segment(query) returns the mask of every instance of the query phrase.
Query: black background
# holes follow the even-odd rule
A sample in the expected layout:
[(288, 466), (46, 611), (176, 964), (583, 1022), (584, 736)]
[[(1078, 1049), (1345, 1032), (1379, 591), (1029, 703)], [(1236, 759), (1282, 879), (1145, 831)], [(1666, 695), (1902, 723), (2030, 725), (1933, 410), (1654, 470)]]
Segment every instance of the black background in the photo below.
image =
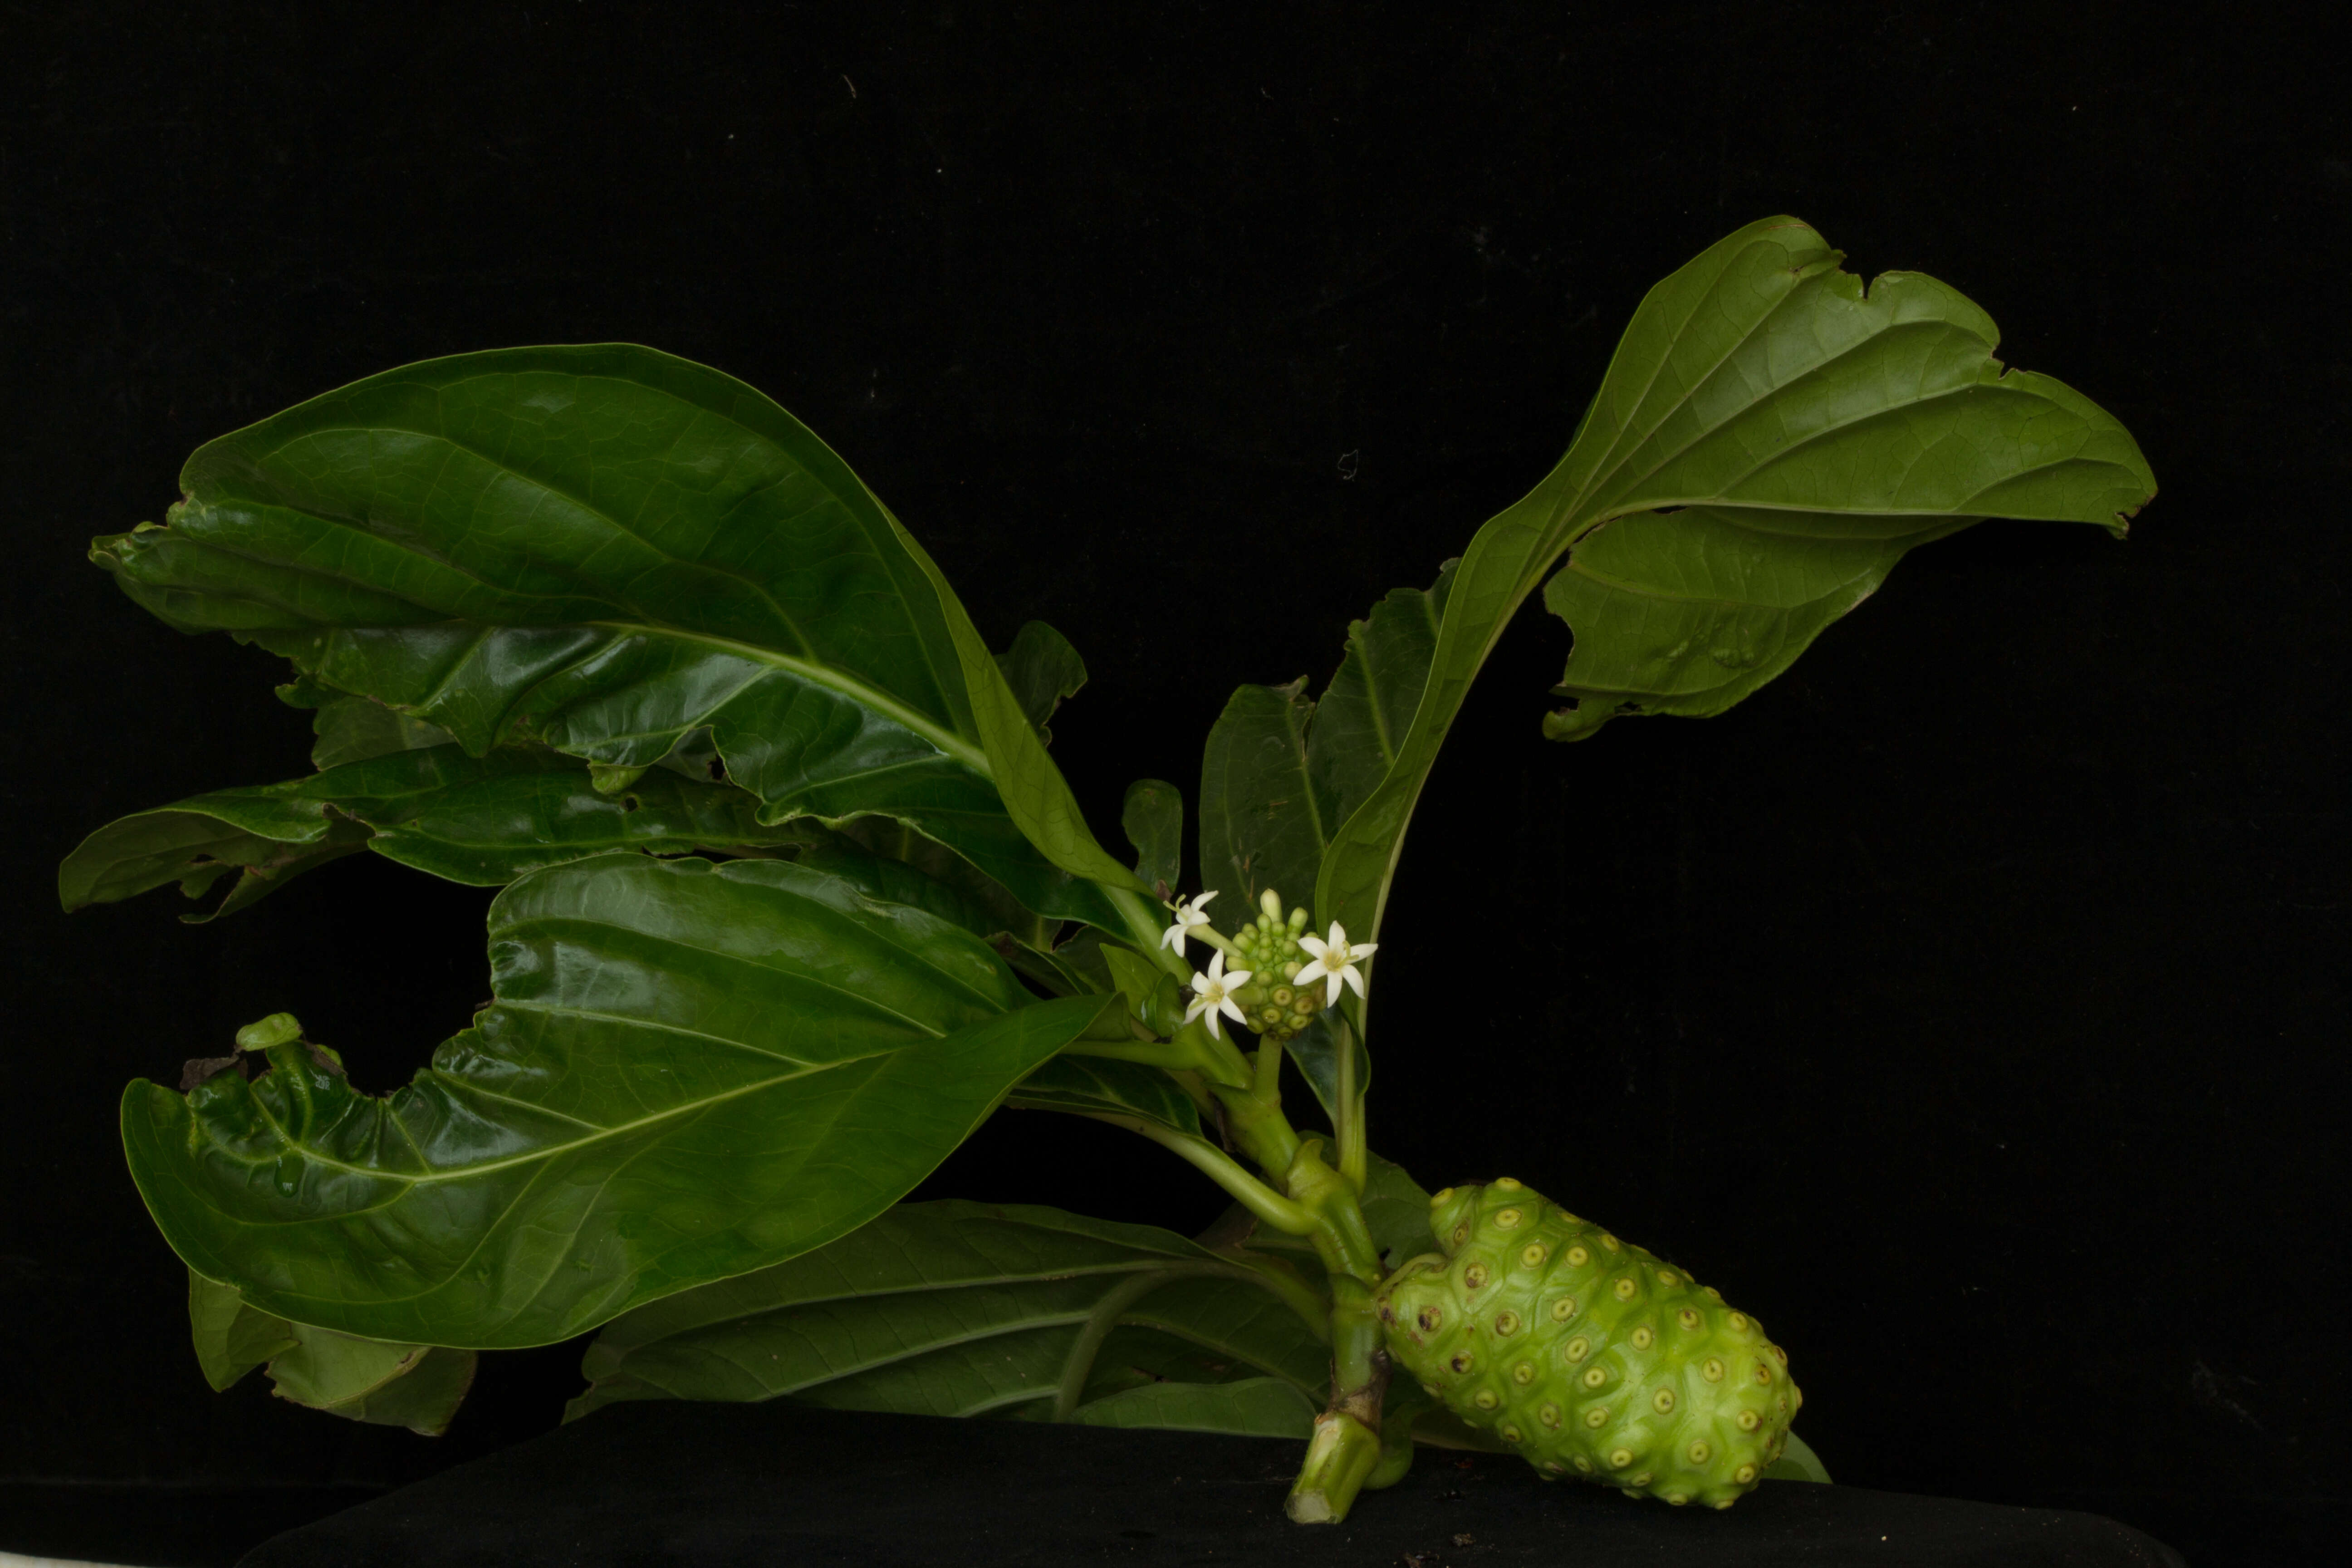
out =
[[(2352, 1500), (2345, 1248), (2344, 583), (2352, 371), (2340, 318), (2352, 171), (2334, 51), (2295, 17), (2066, 5), (1166, 6), (547, 5), (453, 10), (328, 6), (1, 9), (5, 387), (9, 952), (0, 1475), (17, 1482), (383, 1486), (546, 1428), (576, 1384), (577, 1345), (488, 1357), (472, 1402), (437, 1443), (205, 1388), (186, 1346), (182, 1275), (126, 1179), (111, 1120), (122, 1082), (223, 1048), (236, 1025), (287, 1007), (378, 1089), (404, 1079), (485, 994), (478, 921), (488, 898), (362, 856), (212, 927), (178, 927), (174, 894), (59, 917), (50, 871), (80, 834), (127, 810), (307, 772), (305, 717), (270, 700), (276, 660), (152, 622), (82, 561), (87, 536), (160, 518), (194, 445), (344, 381), (434, 353), (532, 342), (643, 341), (766, 389), (835, 446), (930, 548), (994, 641), (1043, 617), (1087, 654), (1093, 681), (1055, 721), (1056, 752), (1108, 841), (1129, 777), (1197, 781), (1199, 740), (1234, 683), (1329, 676), (1349, 617), (1433, 569), (1549, 468), (1645, 288), (1733, 227), (1785, 210), (1817, 225), (1861, 272), (1929, 270), (1992, 312), (2009, 361), (2078, 385), (2135, 431), (2164, 487), (2123, 545), (2087, 527), (1994, 522), (1920, 552), (1785, 678), (1717, 721), (1627, 721), (1573, 748), (1538, 736), (1568, 634), (1531, 607), (1487, 669), (1422, 804), (1386, 928), (1372, 1138), (1429, 1184), (1508, 1172), (1694, 1269), (1768, 1321), (1808, 1393), (1801, 1428), (1843, 1482), (2105, 1510), (2177, 1540), (2200, 1563), (2288, 1560)], [(1222, 1201), (1183, 1166), (1104, 1128), (1004, 1115), (924, 1189), (1197, 1226)]]

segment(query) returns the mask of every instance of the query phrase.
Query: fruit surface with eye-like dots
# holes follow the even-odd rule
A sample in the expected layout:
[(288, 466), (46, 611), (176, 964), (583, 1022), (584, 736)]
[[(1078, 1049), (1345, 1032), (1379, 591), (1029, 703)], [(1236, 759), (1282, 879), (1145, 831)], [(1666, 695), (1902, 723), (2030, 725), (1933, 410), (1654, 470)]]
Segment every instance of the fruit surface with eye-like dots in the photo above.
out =
[(1391, 1356), (1460, 1418), (1494, 1432), (1549, 1477), (1571, 1472), (1633, 1494), (1721, 1508), (1753, 1488), (1781, 1450), (1801, 1396), (1787, 1372), (1787, 1353), (1766, 1339), (1760, 1325), (1656, 1257), (1570, 1215), (1516, 1182), (1447, 1189), (1432, 1200), (1432, 1230), (1444, 1250), (1409, 1259), (1382, 1285), (1375, 1301)]

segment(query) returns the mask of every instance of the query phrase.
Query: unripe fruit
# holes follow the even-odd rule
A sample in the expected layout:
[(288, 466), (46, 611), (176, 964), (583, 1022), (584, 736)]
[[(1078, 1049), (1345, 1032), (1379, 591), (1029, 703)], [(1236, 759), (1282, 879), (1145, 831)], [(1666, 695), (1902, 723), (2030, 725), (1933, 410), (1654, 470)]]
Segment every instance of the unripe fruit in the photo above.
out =
[(1801, 1396), (1787, 1372), (1787, 1353), (1766, 1339), (1760, 1325), (1672, 1266), (1569, 1214), (1507, 1177), (1488, 1185), (1445, 1189), (1432, 1199), (1432, 1228), (1443, 1251), (1407, 1260), (1381, 1288), (1375, 1300), (1391, 1357), (1465, 1422), (1495, 1432), (1548, 1476), (1572, 1475), (1671, 1501), (1724, 1508), (1755, 1486), (1780, 1451)]

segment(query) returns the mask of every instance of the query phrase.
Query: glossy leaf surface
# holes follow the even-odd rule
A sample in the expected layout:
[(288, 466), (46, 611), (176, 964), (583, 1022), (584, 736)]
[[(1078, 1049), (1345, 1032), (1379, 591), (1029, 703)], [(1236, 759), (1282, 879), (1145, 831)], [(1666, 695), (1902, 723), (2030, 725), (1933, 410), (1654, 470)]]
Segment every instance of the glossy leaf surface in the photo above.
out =
[(1866, 291), (1813, 229), (1785, 216), (1755, 223), (1719, 242), (1655, 287), (1640, 305), (1568, 454), (1528, 496), (1483, 527), (1453, 575), (1423, 694), (1383, 781), (1337, 831), (1318, 886), (1318, 914), (1363, 936), (1376, 932), (1413, 803), (1470, 684), (1513, 614), (1565, 553), (1576, 576), (1556, 595), (1576, 637), (1568, 689), (1597, 700), (1553, 721), (1551, 733), (1568, 738), (1620, 711), (1717, 711), (1776, 673), (1892, 562), (1885, 551), (1992, 516), (2089, 523), (2116, 531), (2156, 490), (2146, 461), (2124, 426), (2084, 397), (2050, 377), (2003, 369), (1992, 356), (1998, 333), (1986, 313), (1948, 287), (1916, 273), (1885, 272)]
[(954, 1149), (1015, 1084), (1094, 1022), (1102, 997), (1034, 1003), (982, 941), (929, 912), (876, 900), (845, 879), (783, 861), (666, 861), (614, 854), (534, 873), (501, 892), (488, 916), (494, 1001), (407, 1086), (382, 1100), (359, 1093), (332, 1064), (295, 1041), (269, 1048), (270, 1072), (251, 1083), (224, 1072), (184, 1096), (142, 1080), (125, 1093), (122, 1130), (135, 1180), (165, 1236), (194, 1269), (233, 1285), (257, 1310), (373, 1339), (484, 1348), (559, 1341), (645, 1301), (818, 1247), (880, 1213)]
[(729, 785), (695, 782), (666, 770), (649, 770), (621, 792), (600, 793), (579, 760), (541, 749), (504, 747), (477, 758), (452, 743), (425, 749), (397, 750), (288, 783), (214, 792), (121, 819), (91, 834), (59, 867), (59, 897), (67, 910), (122, 899), (174, 881), (194, 894), (226, 872), (236, 875), (220, 912), (241, 907), (320, 863), (363, 848), (462, 884), (500, 886), (533, 869), (617, 848), (676, 855), (699, 849), (726, 853), (797, 844), (806, 837), (797, 823), (763, 824), (755, 796)]
[(593, 1387), (570, 1407), (574, 1417), (622, 1398), (687, 1398), (741, 1401), (787, 1397), (827, 1406), (946, 1415), (993, 1415), (1288, 1436), (1306, 1433), (1328, 1380), (1328, 1352), (1300, 1316), (1261, 1285), (1252, 1270), (1169, 1231), (1080, 1217), (1048, 1208), (945, 1202), (900, 1206), (832, 1245), (779, 1266), (683, 1293), (614, 1321), (600, 1336), (583, 1363)]
[[(1028, 910), (1008, 888), (982, 872), (950, 849), (894, 817), (863, 815), (842, 822), (827, 832), (802, 819), (811, 847), (799, 852), (803, 860), (822, 861), (817, 847), (838, 841), (862, 848), (878, 858), (900, 863), (955, 895), (971, 915), (971, 929), (988, 934), (1002, 932), (1032, 948), (1046, 948), (1061, 921), (1042, 917)], [(898, 901), (923, 902), (921, 899), (903, 899)]]
[(649, 766), (705, 726), (732, 781), (759, 797), (762, 820), (887, 812), (948, 845), (1046, 915), (1110, 920), (1098, 890), (1067, 874), (1067, 846), (1033, 847), (1000, 798), (991, 765), (1008, 723), (1028, 742), (1014, 792), (1036, 795), (1044, 746), (936, 570), (836, 455), (755, 389), (704, 367), (630, 344), (507, 350), (435, 360), (373, 376), (204, 446), (188, 462), (169, 525), (99, 540), (92, 554), (135, 600), (184, 630), (225, 629), (288, 655), (320, 683), (446, 730), (473, 754), (527, 740), (623, 772)]

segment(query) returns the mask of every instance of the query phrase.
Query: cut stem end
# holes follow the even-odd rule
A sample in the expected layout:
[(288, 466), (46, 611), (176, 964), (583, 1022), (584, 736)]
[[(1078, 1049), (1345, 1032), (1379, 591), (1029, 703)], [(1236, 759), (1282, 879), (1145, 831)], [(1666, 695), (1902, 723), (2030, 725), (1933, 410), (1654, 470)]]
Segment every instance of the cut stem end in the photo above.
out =
[(1317, 1417), (1307, 1454), (1285, 1505), (1287, 1517), (1297, 1523), (1337, 1523), (1342, 1521), (1381, 1458), (1381, 1444), (1379, 1433), (1349, 1415), (1328, 1412)]

